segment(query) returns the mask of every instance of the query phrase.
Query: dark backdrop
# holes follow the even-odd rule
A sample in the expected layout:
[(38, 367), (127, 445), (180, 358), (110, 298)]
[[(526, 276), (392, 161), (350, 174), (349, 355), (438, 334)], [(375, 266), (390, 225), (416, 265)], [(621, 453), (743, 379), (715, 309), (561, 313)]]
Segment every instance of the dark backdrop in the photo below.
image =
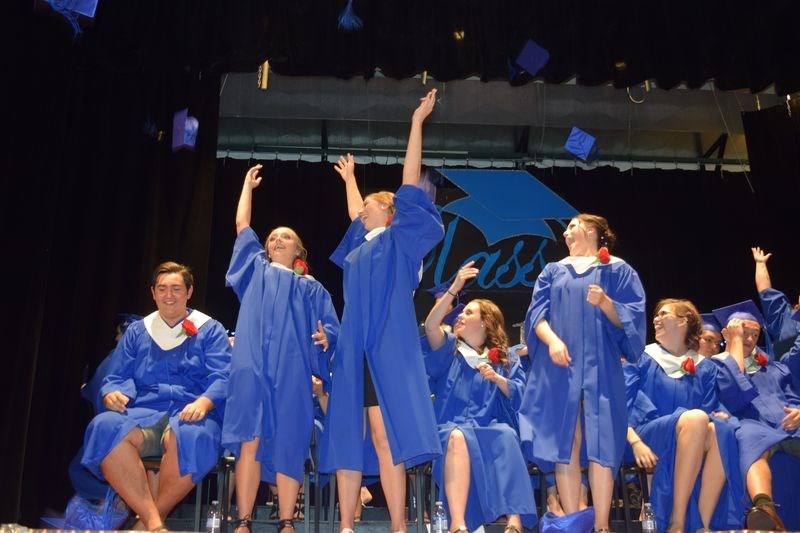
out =
[[(2, 203), (5, 300), (0, 318), (6, 348), (0, 445), (0, 522), (16, 521), (34, 526), (46, 507), (62, 509), (71, 493), (65, 469), (80, 443), (88, 412), (77, 394), (84, 367), (101, 359), (111, 347), (117, 312), (148, 313), (153, 307), (147, 288), (152, 267), (159, 261), (173, 259), (192, 265), (198, 278), (193, 304), (233, 327), (237, 303), (222, 282), (234, 235), (233, 213), (247, 161), (215, 161), (216, 124), (219, 76), (199, 72), (190, 65), (142, 66), (132, 59), (125, 68), (89, 67), (71, 54), (72, 34), (61, 20), (43, 19), (23, 28), (27, 62), (12, 65), (15, 82), (8, 102)], [(749, 246), (757, 244), (776, 253), (771, 264), (774, 284), (796, 297), (796, 233), (797, 171), (783, 158), (797, 157), (796, 137), (784, 150), (766, 156), (763, 172), (749, 176), (755, 193), (742, 173), (552, 169), (531, 171), (579, 210), (605, 214), (621, 238), (618, 252), (639, 270), (651, 303), (663, 296), (690, 296), (703, 310), (755, 295)], [(257, 192), (254, 226), (260, 235), (276, 224), (291, 224), (305, 237), (316, 276), (331, 289), (339, 306), (340, 275), (326, 259), (347, 224), (342, 186), (328, 164), (266, 162), (266, 181)], [(149, 125), (168, 134), (172, 112), (186, 106), (201, 122), (196, 150), (173, 153), (166, 140), (158, 141)], [(368, 166), (357, 171), (366, 189), (393, 187), (399, 180), (399, 168)], [(527, 290), (489, 295), (502, 302), (510, 321), (519, 320), (527, 302)], [(765, 120), (747, 135), (761, 135), (774, 126)], [(418, 310), (429, 307), (431, 298), (418, 291)], [(774, 119), (785, 126), (786, 114), (776, 113)]]

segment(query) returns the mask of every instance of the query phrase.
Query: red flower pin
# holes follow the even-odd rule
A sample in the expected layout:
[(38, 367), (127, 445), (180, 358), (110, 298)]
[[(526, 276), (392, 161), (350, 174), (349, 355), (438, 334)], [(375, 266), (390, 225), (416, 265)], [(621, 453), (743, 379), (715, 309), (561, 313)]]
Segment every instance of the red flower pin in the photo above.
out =
[(694, 375), (696, 372), (696, 368), (694, 362), (692, 358), (687, 357), (681, 365), (681, 369), (687, 374)]
[(499, 364), (501, 361), (501, 355), (499, 350), (495, 347), (492, 348), (488, 350), (488, 357), (492, 364)]
[(762, 367), (767, 365), (768, 361), (767, 357), (761, 352), (757, 352), (755, 356), (754, 357), (755, 362), (760, 366)]
[(308, 264), (300, 258), (296, 258), (293, 263), (293, 271), (299, 275), (307, 275), (309, 271)]
[(394, 216), (390, 215), (387, 217), (386, 226), (389, 226), (391, 224), (393, 217)]
[(604, 246), (599, 248), (597, 255), (597, 261), (602, 264), (607, 264), (610, 262), (611, 256), (609, 251), (607, 247)]
[(198, 330), (192, 321), (187, 318), (182, 323), (182, 328), (184, 333), (189, 337), (196, 335), (198, 332)]

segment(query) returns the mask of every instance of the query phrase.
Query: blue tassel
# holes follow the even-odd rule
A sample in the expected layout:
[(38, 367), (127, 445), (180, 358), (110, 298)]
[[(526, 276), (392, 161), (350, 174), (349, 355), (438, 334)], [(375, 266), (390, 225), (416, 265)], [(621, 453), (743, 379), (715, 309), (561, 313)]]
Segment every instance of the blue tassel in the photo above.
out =
[(345, 30), (355, 30), (363, 27), (363, 20), (353, 12), (352, 4), (353, 0), (348, 0), (344, 9), (341, 13), (338, 20), (338, 28)]
[(46, 0), (54, 10), (64, 16), (71, 25), (74, 32), (74, 37), (82, 33), (82, 29), (78, 21), (77, 14), (66, 4), (68, 3), (61, 0)]

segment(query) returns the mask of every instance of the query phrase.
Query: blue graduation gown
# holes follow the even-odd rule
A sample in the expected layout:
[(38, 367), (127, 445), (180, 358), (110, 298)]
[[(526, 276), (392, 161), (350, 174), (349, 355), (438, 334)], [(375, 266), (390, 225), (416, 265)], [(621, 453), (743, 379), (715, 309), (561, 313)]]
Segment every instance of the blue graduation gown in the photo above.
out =
[[(311, 375), (318, 376), (327, 385), (329, 381), (329, 356), (336, 347), (339, 322), (328, 291), (317, 280), (269, 263), (263, 246), (252, 229), (247, 227), (237, 237), (226, 280), (239, 297), (241, 304), (237, 321), (228, 394), (228, 408), (223, 426), (222, 445), (237, 456), (242, 443), (260, 437), (256, 458), (261, 464), (261, 480), (275, 483), (277, 471), (302, 483), (304, 462), (308, 454), (314, 417)], [(321, 320), (330, 345), (327, 353), (313, 343), (312, 335), (317, 329), (317, 320)]]
[[(716, 391), (716, 365), (703, 358), (696, 364), (696, 374), (674, 378), (667, 375), (659, 364), (645, 352), (636, 364), (624, 363), (628, 403), (628, 423), (659, 458), (652, 478), (651, 499), (655, 512), (659, 531), (666, 531), (673, 506), (673, 479), (676, 456), (676, 428), (680, 415), (691, 409), (700, 409), (709, 414), (718, 410), (719, 403)], [(713, 421), (727, 482), (721, 494), (711, 525), (712, 529), (724, 529), (737, 528), (741, 526), (744, 509), (741, 502), (744, 489), (738, 465), (739, 454), (735, 434), (736, 425), (717, 417), (709, 416)], [(703, 527), (697, 503), (701, 484), (699, 474), (687, 508), (686, 521), (686, 531), (693, 531)]]
[[(583, 434), (588, 459), (617, 471), (625, 448), (627, 427), (624, 377), (620, 357), (636, 362), (645, 347), (645, 293), (636, 271), (624, 261), (617, 259), (605, 265), (598, 264), (579, 275), (571, 265), (559, 262), (546, 265), (536, 282), (525, 322), (526, 336), (532, 365), (520, 412), (520, 430), (524, 451), (529, 458), (540, 465), (550, 463), (569, 463), (575, 426), (582, 400), (584, 409)], [(547, 345), (538, 340), (533, 328), (542, 320), (547, 320), (551, 328), (567, 346), (572, 361), (569, 368), (558, 367), (551, 362)], [(623, 328), (615, 327), (599, 308), (586, 302), (588, 284), (600, 285), (613, 302)]]
[[(105, 411), (95, 416), (87, 428), (84, 440), (84, 453), (81, 464), (103, 480), (100, 464), (109, 452), (135, 427), (148, 427), (156, 424), (166, 415), (169, 420), (169, 425), (177, 439), (179, 469), (181, 476), (191, 473), (193, 482), (198, 483), (217, 462), (221, 454), (220, 437), (230, 367), (231, 349), (225, 328), (216, 320), (210, 319), (198, 327), (198, 334), (186, 338), (174, 348), (165, 351), (156, 343), (146, 329), (143, 320), (138, 320), (129, 326), (117, 346), (121, 360), (120, 366), (106, 377), (99, 392), (101, 397), (117, 389), (130, 398), (126, 412)], [(180, 410), (200, 396), (206, 396), (216, 406), (199, 422), (185, 422), (177, 420)]]
[[(438, 349), (432, 352), (426, 338), (423, 342), (426, 369), (430, 377), (435, 397), (434, 406), (442, 449), (446, 451), (451, 431), (457, 428), (464, 434), (470, 458), (470, 484), (466, 508), (466, 525), (471, 531), (506, 514), (520, 514), (527, 529), (533, 527), (537, 519), (536, 507), (516, 428), (517, 422), (517, 411), (521, 403), (525, 380), (525, 375), (518, 361), (513, 362), (508, 372), (503, 364), (493, 365), (495, 371), (508, 379), (509, 397), (505, 396), (496, 385), (485, 380), (478, 371), (468, 365), (462, 355), (456, 351), (456, 336), (447, 332), (445, 343)], [(444, 457), (433, 461), (433, 476), (441, 491), (443, 502), (448, 505), (444, 491)]]
[[(773, 288), (769, 288), (759, 292), (759, 297), (764, 315), (767, 331), (775, 343), (788, 339), (792, 339), (800, 333), (800, 324), (792, 319), (792, 315), (794, 310), (789, 300), (784, 293)], [(781, 353), (775, 353), (776, 357), (782, 355)]]
[(364, 241), (365, 232), (359, 219), (354, 221), (331, 259), (344, 269), (344, 291), (345, 303), (339, 340), (334, 359), (332, 385), (321, 452), (321, 469), (326, 472), (344, 469), (364, 471), (363, 361), (366, 357), (379, 402), (394, 464), (405, 462), (407, 467), (427, 461), (441, 454), (434, 415), (418, 337), (418, 329), (412, 297), (419, 282), (418, 274), (422, 258), (443, 238), (443, 226), (437, 209), (422, 190), (413, 186), (400, 186), (394, 198), (396, 212), (389, 227), (370, 241)]

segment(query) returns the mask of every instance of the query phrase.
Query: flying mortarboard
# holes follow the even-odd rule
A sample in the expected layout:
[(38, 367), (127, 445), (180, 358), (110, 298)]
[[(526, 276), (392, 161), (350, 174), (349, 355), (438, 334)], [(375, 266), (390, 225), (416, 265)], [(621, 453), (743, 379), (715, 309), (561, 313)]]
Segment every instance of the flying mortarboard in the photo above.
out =
[(721, 333), (722, 327), (717, 319), (713, 313), (701, 313), (702, 323), (702, 329), (704, 330), (713, 331), (717, 333)]
[(589, 162), (595, 158), (597, 153), (596, 142), (595, 137), (574, 126), (571, 130), (564, 147), (565, 150), (585, 162)]
[[(427, 289), (427, 292), (436, 298), (437, 300), (443, 296), (448, 290), (451, 284), (451, 283), (446, 282)], [(462, 289), (456, 296), (457, 299), (465, 295), (465, 293)]]
[(465, 307), (464, 303), (458, 303), (453, 309), (446, 314), (442, 321), (443, 323), (448, 325), (452, 328), (455, 322)]
[(174, 115), (173, 120), (172, 151), (176, 151), (183, 148), (187, 148), (194, 149), (199, 126), (199, 121), (194, 117), (188, 115), (188, 108), (177, 111)]
[(545, 66), (548, 61), (550, 56), (549, 51), (542, 47), (532, 39), (528, 39), (516, 58), (516, 63), (532, 76), (534, 76)]

